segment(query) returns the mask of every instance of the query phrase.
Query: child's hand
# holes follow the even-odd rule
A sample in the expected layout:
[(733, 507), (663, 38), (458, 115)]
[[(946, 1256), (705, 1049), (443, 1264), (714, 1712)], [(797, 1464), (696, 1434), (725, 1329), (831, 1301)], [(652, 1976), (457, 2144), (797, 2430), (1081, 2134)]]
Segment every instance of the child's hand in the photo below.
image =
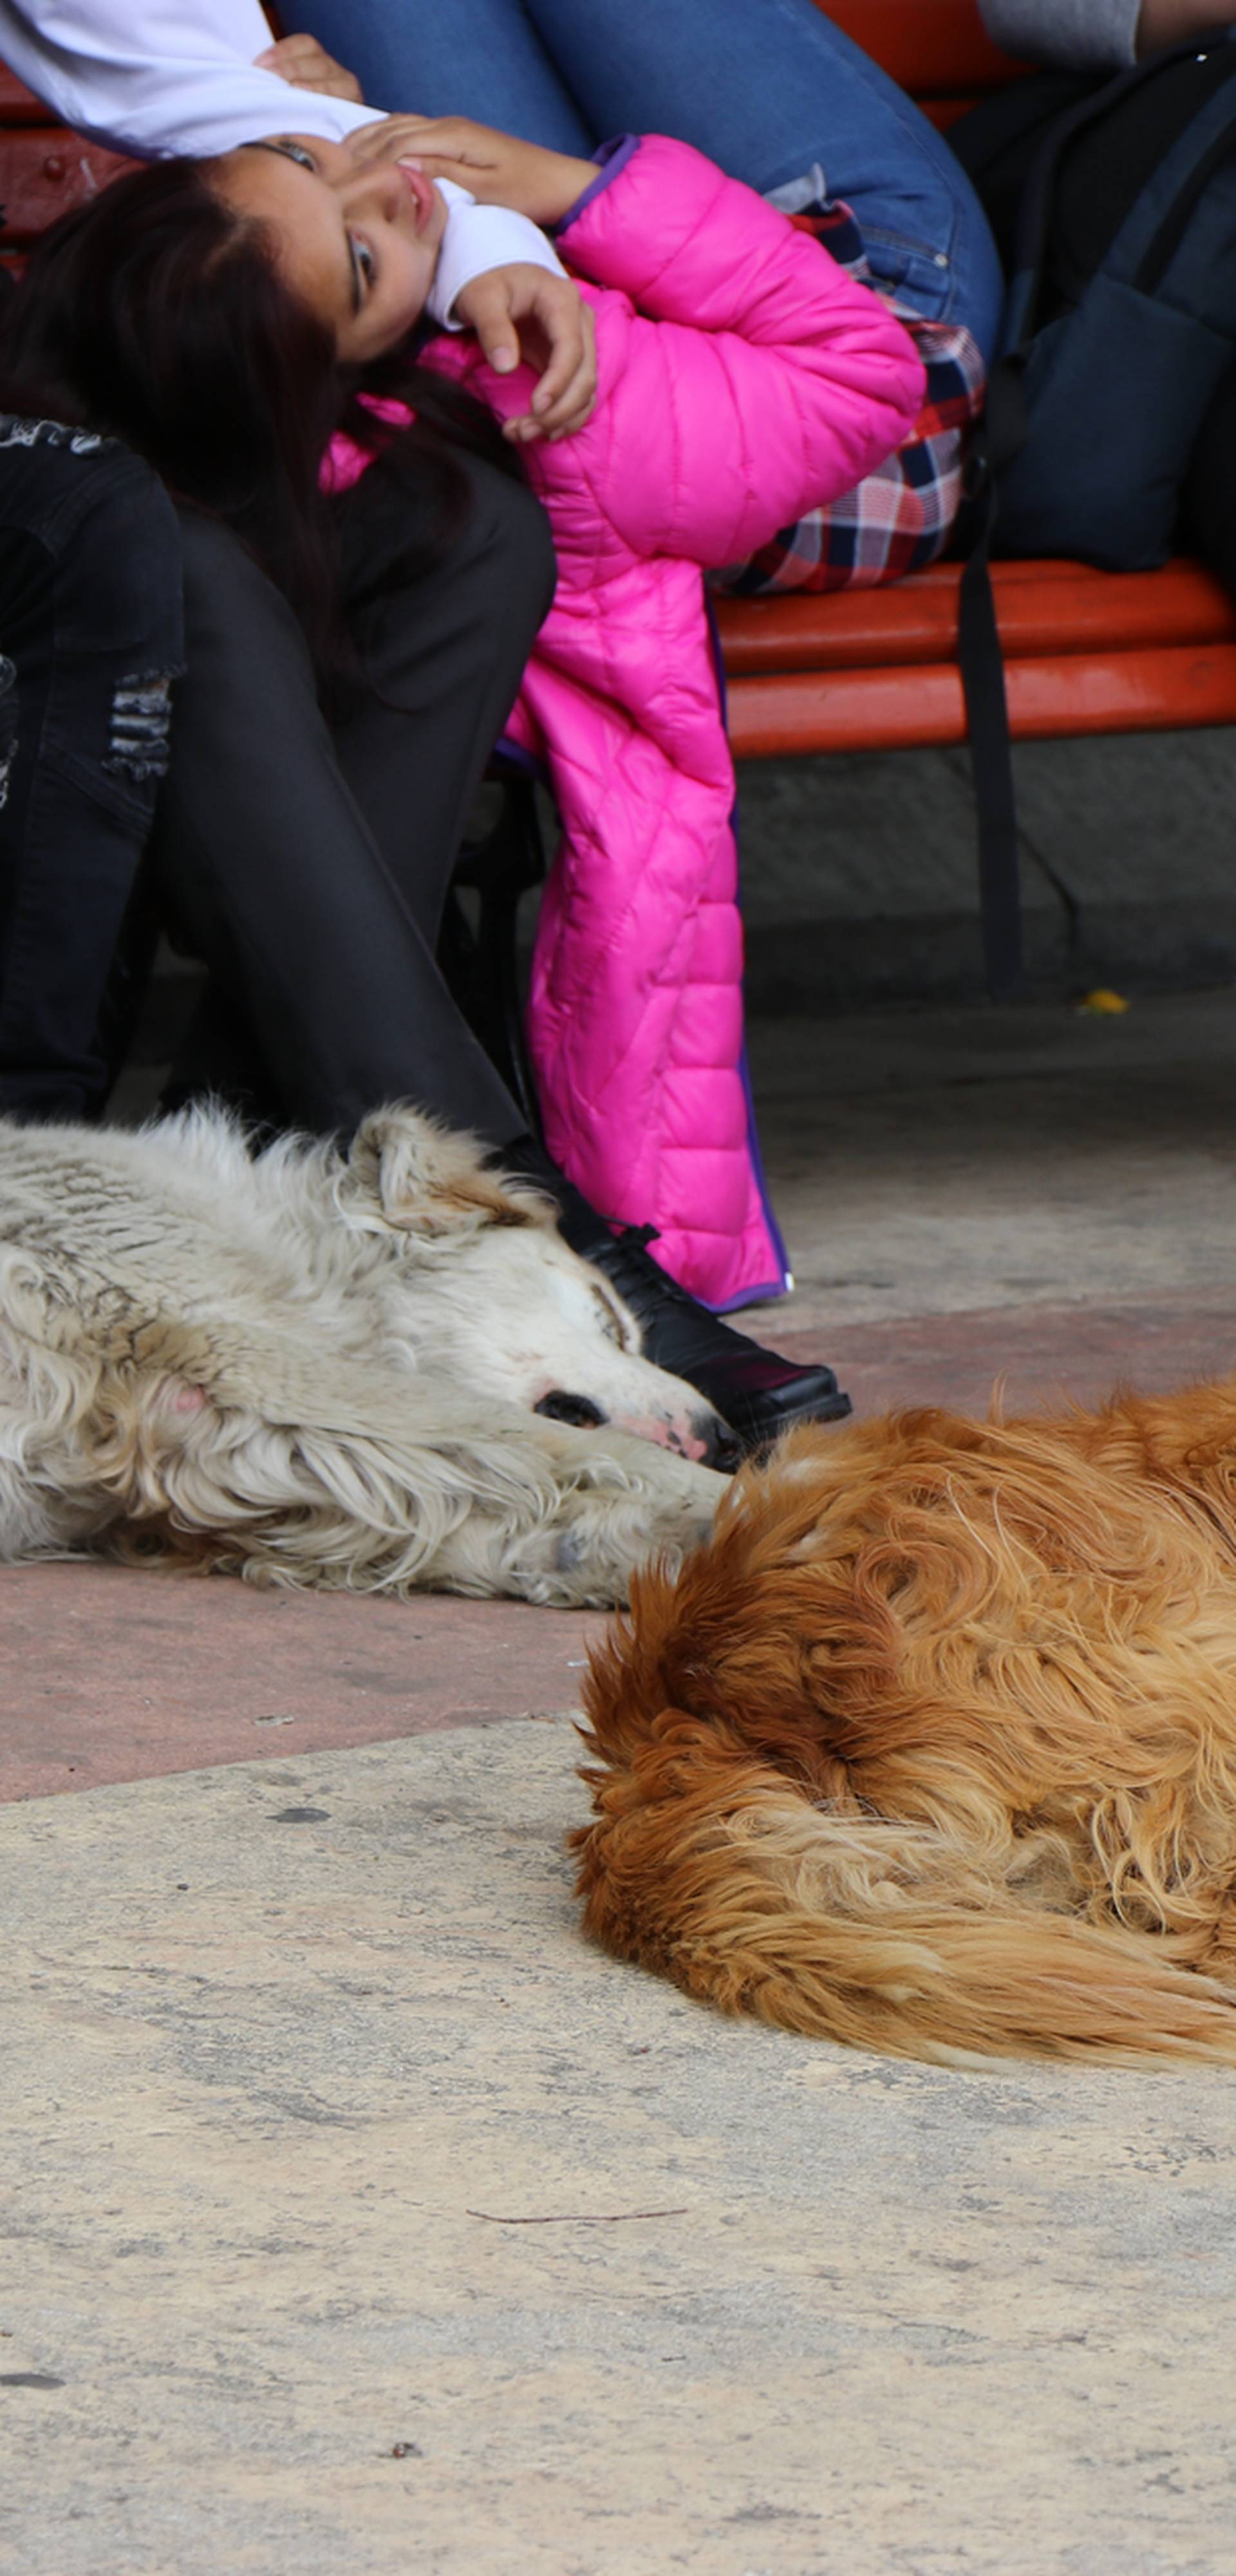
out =
[(500, 375), (511, 372), (523, 359), (541, 377), (529, 411), (506, 421), (503, 434), (514, 443), (525, 443), (544, 438), (555, 440), (581, 429), (593, 411), (596, 395), (596, 354), (592, 314), (573, 282), (531, 264), (514, 263), (476, 276), (457, 298), (456, 310), (476, 333), (490, 363)]
[(482, 203), (508, 206), (542, 226), (556, 224), (597, 177), (596, 164), (533, 145), (462, 117), (427, 120), (410, 114), (390, 117), (350, 135), (347, 145), (358, 166), (390, 157), (409, 160), (433, 179), (453, 179)]
[(363, 104), (363, 92), (354, 75), (339, 64), (309, 35), (296, 34), (273, 44), (255, 59), (255, 66), (271, 70), (291, 85), (344, 99), (351, 103)]

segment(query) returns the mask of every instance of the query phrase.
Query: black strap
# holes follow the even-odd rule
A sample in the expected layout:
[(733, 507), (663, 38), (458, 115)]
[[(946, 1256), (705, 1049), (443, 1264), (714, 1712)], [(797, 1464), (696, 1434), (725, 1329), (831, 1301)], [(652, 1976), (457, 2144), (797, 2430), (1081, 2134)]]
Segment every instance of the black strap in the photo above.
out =
[(993, 1000), (1008, 1000), (1024, 989), (1016, 800), (1004, 660), (999, 638), (990, 571), (990, 552), (997, 511), (999, 474), (1025, 441), (1026, 423), (1021, 360), (1000, 360), (989, 379), (984, 428), (970, 458), (970, 485), (976, 530), (959, 591), (958, 653), (977, 806), (980, 915), (986, 985)]

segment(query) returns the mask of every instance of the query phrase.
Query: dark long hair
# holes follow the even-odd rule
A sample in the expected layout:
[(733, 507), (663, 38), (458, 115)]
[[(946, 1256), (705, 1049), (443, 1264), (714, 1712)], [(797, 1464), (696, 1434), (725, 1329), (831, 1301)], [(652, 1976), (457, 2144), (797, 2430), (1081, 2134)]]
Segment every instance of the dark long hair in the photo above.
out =
[[(320, 463), (332, 432), (344, 426), (380, 463), (370, 471), (399, 476), (407, 507), (399, 513), (400, 543), (387, 577), (404, 581), (439, 560), (461, 525), (469, 494), (457, 451), (471, 451), (518, 475), (518, 458), (482, 405), (415, 361), (410, 341), (360, 372), (339, 365), (331, 333), (281, 277), (270, 232), (212, 190), (203, 164), (178, 158), (128, 173), (42, 235), (0, 323), (0, 408), (92, 428), (120, 438), (146, 459), (175, 496), (210, 512), (234, 530), (289, 599), (301, 619), (328, 689), (346, 685), (350, 657), (339, 611), (333, 510), (320, 488)], [(398, 398), (416, 412), (406, 429), (383, 423), (358, 399), (365, 390)]]

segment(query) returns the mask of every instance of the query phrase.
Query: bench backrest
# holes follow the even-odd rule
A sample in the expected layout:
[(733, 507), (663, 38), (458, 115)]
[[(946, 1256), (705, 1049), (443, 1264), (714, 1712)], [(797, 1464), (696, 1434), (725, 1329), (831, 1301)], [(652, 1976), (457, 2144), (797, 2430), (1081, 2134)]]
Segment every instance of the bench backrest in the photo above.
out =
[(815, 0), (815, 5), (866, 50), (919, 103), (936, 124), (945, 125), (980, 98), (1016, 78), (1024, 67), (994, 47), (984, 29), (975, 0)]

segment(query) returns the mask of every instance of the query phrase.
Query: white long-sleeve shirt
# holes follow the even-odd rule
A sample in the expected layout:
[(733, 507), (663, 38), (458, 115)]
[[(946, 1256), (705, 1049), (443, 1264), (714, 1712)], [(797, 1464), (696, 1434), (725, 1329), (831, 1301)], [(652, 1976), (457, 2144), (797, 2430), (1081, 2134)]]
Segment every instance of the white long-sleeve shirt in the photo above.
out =
[[(386, 112), (294, 87), (254, 62), (272, 38), (257, 0), (0, 0), (0, 57), (65, 123), (112, 149), (151, 159), (180, 153), (209, 157), (270, 134), (293, 132), (339, 140)], [(436, 319), (445, 322), (461, 289), (483, 271), (521, 260), (564, 274), (549, 241), (526, 217), (507, 209), (480, 206), (463, 190), (442, 182), (450, 211), (429, 304)]]

